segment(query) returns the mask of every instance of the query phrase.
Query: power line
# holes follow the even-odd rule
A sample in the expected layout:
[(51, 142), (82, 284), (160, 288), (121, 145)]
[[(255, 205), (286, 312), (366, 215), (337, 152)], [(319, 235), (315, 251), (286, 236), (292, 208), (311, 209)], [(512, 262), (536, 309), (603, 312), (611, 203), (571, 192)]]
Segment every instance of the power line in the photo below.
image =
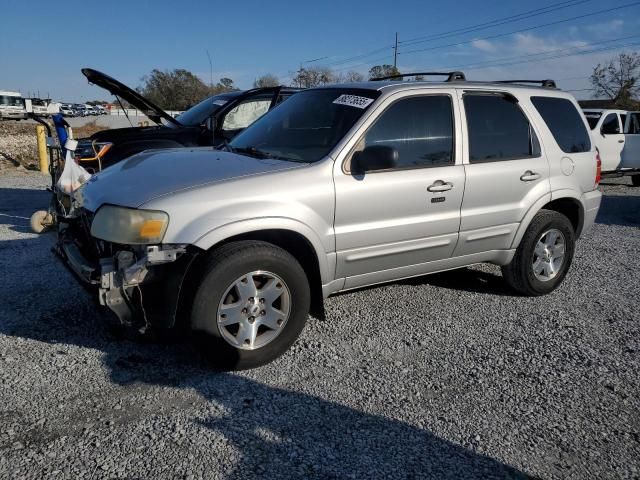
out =
[(550, 54), (582, 49), (610, 43), (622, 41), (640, 37), (637, 33), (636, 35), (632, 35), (593, 43), (587, 43), (583, 45), (577, 45), (570, 47), (547, 50), (543, 52), (507, 57), (479, 62), (454, 65), (450, 65), (445, 67), (440, 67), (438, 68), (451, 69), (461, 68), (474, 69), (485, 64), (488, 68), (495, 65), (490, 65), (490, 64), (506, 62), (513, 60), (519, 60), (525, 58), (529, 58), (545, 56)]
[(493, 20), (486, 22), (457, 29), (448, 32), (418, 37), (400, 42), (401, 44), (410, 45), (464, 34), (487, 29), (502, 25), (519, 21), (538, 16), (592, 1), (593, 0), (569, 0), (558, 4), (540, 8), (514, 15)]
[(469, 44), (479, 40), (489, 40), (503, 37), (515, 34), (564, 23), (571, 21), (611, 12), (638, 5), (640, 1), (637, 1), (616, 7), (605, 9), (565, 19), (538, 25), (495, 35), (448, 44), (411, 50), (404, 52), (399, 52), (399, 55), (404, 55), (421, 52), (434, 50), (444, 48), (459, 46)]

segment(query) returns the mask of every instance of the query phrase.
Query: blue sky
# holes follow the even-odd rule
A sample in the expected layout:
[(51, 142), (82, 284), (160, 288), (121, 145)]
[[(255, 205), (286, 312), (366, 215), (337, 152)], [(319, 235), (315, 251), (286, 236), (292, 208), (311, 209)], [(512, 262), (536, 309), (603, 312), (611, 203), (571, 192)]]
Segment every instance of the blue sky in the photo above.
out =
[[(87, 84), (79, 69), (88, 66), (103, 71), (131, 86), (138, 86), (142, 77), (153, 69), (187, 68), (209, 82), (208, 50), (213, 60), (214, 80), (222, 76), (232, 77), (240, 88), (250, 88), (257, 75), (275, 73), (285, 84), (302, 62), (322, 58), (304, 65), (324, 65), (344, 72), (350, 69), (366, 73), (372, 64), (393, 62), (392, 46), (396, 30), (400, 40), (398, 67), (404, 71), (427, 70), (454, 66), (474, 79), (509, 78), (555, 78), (563, 88), (575, 90), (578, 97), (589, 97), (587, 78), (595, 64), (604, 61), (619, 51), (640, 50), (640, 3), (630, 0), (594, 1), (549, 1), (537, 2), (506, 0), (439, 2), (414, 1), (374, 2), (364, 0), (311, 2), (252, 1), (230, 2), (196, 1), (59, 1), (64, 8), (53, 9), (51, 1), (3, 0), (0, 9), (0, 89), (17, 89), (24, 93), (38, 91), (63, 101), (84, 101), (109, 98), (108, 93)], [(515, 21), (505, 18), (546, 7), (553, 8), (562, 4), (568, 7)], [(635, 3), (635, 5), (539, 28), (533, 27)], [(458, 30), (496, 20), (505, 19), (502, 24), (463, 33)], [(582, 55), (566, 56), (579, 51)]]

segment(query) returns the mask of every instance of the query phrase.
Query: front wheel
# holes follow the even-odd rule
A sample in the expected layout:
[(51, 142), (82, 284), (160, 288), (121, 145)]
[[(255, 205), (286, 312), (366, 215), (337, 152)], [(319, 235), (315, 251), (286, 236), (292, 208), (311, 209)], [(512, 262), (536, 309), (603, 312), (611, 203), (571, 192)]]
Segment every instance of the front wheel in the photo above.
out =
[(632, 185), (637, 187), (640, 186), (640, 174), (636, 175), (632, 175), (631, 177)]
[(307, 276), (298, 261), (287, 252), (269, 243), (254, 241), (240, 241), (224, 245), (210, 254), (200, 283), (196, 292), (191, 314), (191, 327), (208, 356), (214, 361), (216, 367), (226, 370), (240, 370), (260, 366), (270, 362), (284, 353), (295, 341), (304, 327), (310, 307), (310, 290)]
[(567, 217), (555, 211), (547, 210), (540, 210), (532, 220), (523, 237), (513, 259), (509, 265), (502, 267), (503, 276), (508, 284), (515, 290), (524, 295), (531, 296), (537, 296), (549, 293), (556, 289), (564, 279), (573, 259), (575, 244), (575, 235), (572, 224)]

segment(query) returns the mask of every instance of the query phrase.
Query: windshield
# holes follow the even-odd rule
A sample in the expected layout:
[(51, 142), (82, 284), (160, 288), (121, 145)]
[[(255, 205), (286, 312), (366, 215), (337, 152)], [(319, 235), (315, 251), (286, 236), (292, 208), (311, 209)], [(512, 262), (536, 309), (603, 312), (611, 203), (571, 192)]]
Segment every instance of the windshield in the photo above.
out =
[(588, 113), (587, 115), (586, 113), (586, 118), (589, 125), (589, 126), (592, 130), (596, 128), (598, 122), (602, 115), (601, 113)]
[(327, 88), (304, 91), (296, 94), (259, 119), (236, 137), (229, 145), (230, 149), (250, 155), (313, 163), (325, 157), (350, 129), (379, 95), (379, 91), (362, 89)]
[(23, 100), (21, 97), (14, 96), (0, 95), (0, 105), (13, 106), (15, 106), (20, 107), (24, 105)]
[(209, 97), (194, 106), (175, 118), (184, 126), (197, 126), (202, 124), (220, 108), (233, 98), (228, 95), (218, 95)]

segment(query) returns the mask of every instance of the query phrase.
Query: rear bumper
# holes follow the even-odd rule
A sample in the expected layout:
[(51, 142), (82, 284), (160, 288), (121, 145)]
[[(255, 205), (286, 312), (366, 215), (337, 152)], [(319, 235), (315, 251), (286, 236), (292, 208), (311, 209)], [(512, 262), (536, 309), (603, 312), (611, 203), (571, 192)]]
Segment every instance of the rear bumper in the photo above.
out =
[(581, 235), (589, 231), (593, 225), (597, 216), (600, 206), (602, 197), (602, 193), (597, 189), (590, 192), (584, 193), (581, 199), (584, 206), (584, 216), (582, 228), (580, 233)]

